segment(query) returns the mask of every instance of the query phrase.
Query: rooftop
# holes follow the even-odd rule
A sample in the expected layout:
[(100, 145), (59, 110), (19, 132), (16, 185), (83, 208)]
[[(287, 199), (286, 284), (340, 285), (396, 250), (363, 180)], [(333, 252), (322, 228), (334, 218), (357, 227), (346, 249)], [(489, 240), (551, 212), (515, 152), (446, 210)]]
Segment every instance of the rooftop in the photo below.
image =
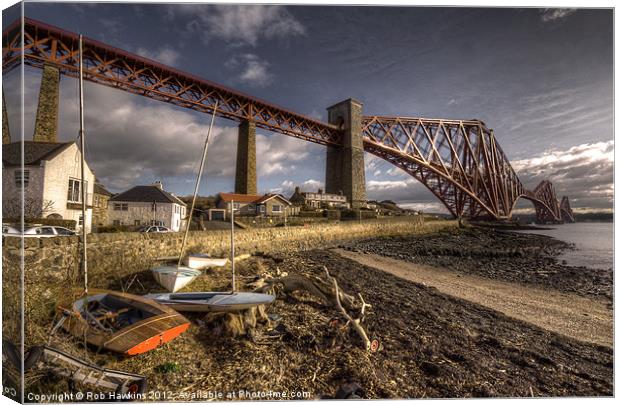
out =
[(148, 185), (146, 186), (136, 186), (126, 191), (116, 195), (109, 199), (111, 201), (134, 202), (145, 202), (168, 203), (174, 203), (185, 206), (187, 204), (185, 203), (175, 196), (165, 191), (156, 185)]
[[(75, 143), (76, 142), (66, 142), (62, 143), (52, 142), (23, 141), (23, 163), (25, 166), (32, 165), (37, 165), (44, 160), (50, 160)], [(3, 164), (5, 167), (16, 166), (20, 166), (22, 158), (22, 142), (18, 141), (2, 145), (2, 154)]]

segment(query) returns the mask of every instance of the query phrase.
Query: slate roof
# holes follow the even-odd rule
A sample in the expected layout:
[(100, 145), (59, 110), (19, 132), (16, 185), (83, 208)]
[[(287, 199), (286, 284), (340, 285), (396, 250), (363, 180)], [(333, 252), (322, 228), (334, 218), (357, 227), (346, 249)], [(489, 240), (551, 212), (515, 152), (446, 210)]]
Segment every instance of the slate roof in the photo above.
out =
[(118, 194), (110, 198), (110, 201), (133, 202), (145, 202), (168, 203), (174, 203), (185, 206), (187, 205), (185, 203), (175, 196), (165, 191), (154, 185), (149, 185), (147, 186), (136, 186), (124, 192)]
[(273, 198), (279, 198), (284, 202), (289, 205), (291, 205), (290, 201), (281, 195), (279, 194), (265, 194), (265, 195), (261, 197), (257, 200), (255, 202), (256, 204), (260, 204), (265, 202)]
[[(75, 143), (76, 142), (55, 143), (57, 142), (47, 142), (23, 141), (24, 151), (24, 165), (38, 165), (43, 160), (50, 160)], [(17, 166), (21, 166), (21, 141), (18, 141), (2, 145), (2, 159), (4, 167)]]

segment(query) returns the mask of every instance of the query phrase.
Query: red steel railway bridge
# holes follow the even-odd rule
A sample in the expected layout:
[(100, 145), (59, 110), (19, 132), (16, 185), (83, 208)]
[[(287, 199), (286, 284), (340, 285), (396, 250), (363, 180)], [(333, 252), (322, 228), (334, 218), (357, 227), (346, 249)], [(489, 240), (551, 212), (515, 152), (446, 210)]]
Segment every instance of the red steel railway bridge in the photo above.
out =
[[(255, 131), (257, 127), (327, 146), (326, 173), (326, 192), (343, 192), (355, 208), (365, 203), (364, 151), (377, 156), (400, 168), (426, 186), (456, 218), (483, 218), (499, 220), (510, 219), (518, 199), (523, 198), (532, 201), (539, 223), (575, 221), (567, 196), (559, 202), (551, 181), (543, 181), (532, 190), (525, 189), (492, 131), (481, 120), (432, 119), (415, 117), (363, 116), (363, 104), (351, 98), (328, 108), (328, 122), (322, 122), (243, 93), (89, 38), (83, 38), (84, 79), (107, 86), (201, 112), (212, 113), (217, 102), (217, 115), (239, 122), (239, 133), (235, 192), (256, 194), (255, 149)], [(4, 30), (2, 39), (3, 55), (2, 69), (4, 74), (21, 64), (43, 69), (42, 88), (57, 85), (60, 75), (78, 77), (78, 35), (38, 21), (25, 19), (23, 23), (16, 21)], [(57, 102), (42, 106), (40, 94), (39, 110), (46, 107), (48, 111), (38, 111), (34, 134), (45, 117), (57, 120)]]

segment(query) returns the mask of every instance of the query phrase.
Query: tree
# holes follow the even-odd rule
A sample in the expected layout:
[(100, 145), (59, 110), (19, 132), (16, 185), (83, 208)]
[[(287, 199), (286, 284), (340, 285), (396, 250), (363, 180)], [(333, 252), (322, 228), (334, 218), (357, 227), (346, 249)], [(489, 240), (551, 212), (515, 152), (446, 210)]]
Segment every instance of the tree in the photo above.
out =
[(30, 197), (26, 197), (24, 200), (24, 204), (22, 208), (20, 199), (14, 198), (3, 200), (2, 214), (4, 218), (17, 218), (21, 216), (22, 212), (25, 218), (32, 219), (43, 218), (53, 210), (54, 202), (50, 200), (43, 200)]

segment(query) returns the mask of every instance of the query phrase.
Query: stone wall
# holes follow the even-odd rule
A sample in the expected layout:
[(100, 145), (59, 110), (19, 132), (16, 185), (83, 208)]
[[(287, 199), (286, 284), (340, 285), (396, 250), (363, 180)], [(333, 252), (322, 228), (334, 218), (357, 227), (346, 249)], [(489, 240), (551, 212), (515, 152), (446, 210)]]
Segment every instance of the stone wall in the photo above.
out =
[[(342, 241), (384, 235), (396, 235), (429, 232), (446, 227), (454, 226), (454, 221), (435, 221), (424, 223), (417, 217), (386, 219), (346, 223), (236, 230), (235, 243), (236, 254), (256, 252), (283, 252), (333, 246)], [(93, 287), (106, 287), (109, 280), (114, 277), (122, 277), (149, 269), (155, 258), (178, 255), (183, 235), (179, 233), (146, 233), (127, 232), (116, 233), (88, 234), (89, 274)], [(68, 279), (79, 272), (79, 238), (75, 236), (54, 238), (24, 238), (26, 274), (37, 274), (40, 282), (44, 284), (52, 279)], [(218, 231), (190, 231), (187, 248), (188, 252), (208, 252), (217, 256), (228, 256), (230, 247), (230, 233), (226, 230)], [(11, 237), (3, 237), (3, 261), (19, 260), (19, 238)]]

